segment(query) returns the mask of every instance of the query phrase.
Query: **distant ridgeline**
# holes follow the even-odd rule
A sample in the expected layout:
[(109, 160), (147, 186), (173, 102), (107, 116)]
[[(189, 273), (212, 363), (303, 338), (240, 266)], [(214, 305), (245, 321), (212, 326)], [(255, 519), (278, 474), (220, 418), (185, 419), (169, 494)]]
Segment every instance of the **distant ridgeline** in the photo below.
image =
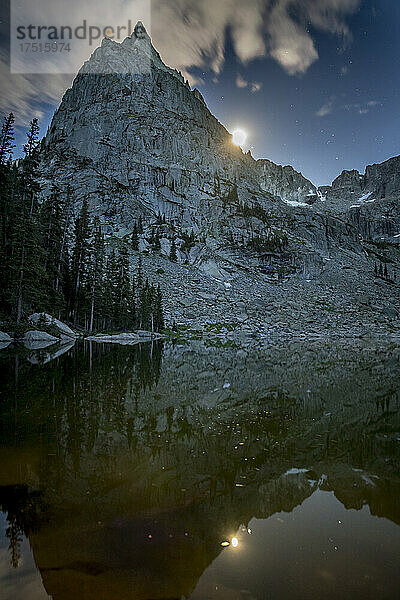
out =
[(143, 329), (162, 331), (164, 323), (161, 289), (147, 280), (143, 271), (140, 254), (136, 270), (132, 268), (129, 258), (131, 249), (138, 250), (138, 234), (142, 229), (141, 220), (136, 224), (131, 239), (105, 243), (99, 217), (90, 218), (86, 201), (77, 215), (73, 213), (71, 192), (67, 189), (63, 195), (55, 185), (49, 197), (41, 198), (38, 180), (39, 128), (37, 119), (33, 119), (27, 134), (27, 142), (24, 147), (25, 159), (12, 163), (14, 117), (11, 113), (4, 121), (1, 137), (0, 158), (1, 244), (0, 253), (0, 310), (2, 319), (10, 319), (18, 323), (34, 311), (47, 311), (89, 331)]

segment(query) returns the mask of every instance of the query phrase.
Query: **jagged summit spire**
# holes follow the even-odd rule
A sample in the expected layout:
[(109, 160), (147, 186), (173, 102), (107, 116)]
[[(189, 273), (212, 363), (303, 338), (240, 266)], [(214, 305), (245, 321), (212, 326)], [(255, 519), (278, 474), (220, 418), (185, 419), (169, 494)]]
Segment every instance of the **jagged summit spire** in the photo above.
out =
[(136, 38), (141, 39), (148, 37), (147, 31), (145, 27), (142, 22), (143, 21), (138, 21), (134, 29), (133, 34), (134, 34)]

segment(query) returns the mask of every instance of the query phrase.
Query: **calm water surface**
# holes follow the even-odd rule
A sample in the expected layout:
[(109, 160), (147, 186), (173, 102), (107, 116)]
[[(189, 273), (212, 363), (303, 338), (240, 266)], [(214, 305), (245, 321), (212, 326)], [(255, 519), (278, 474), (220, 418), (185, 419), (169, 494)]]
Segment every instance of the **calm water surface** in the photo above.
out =
[(133, 347), (80, 344), (51, 353), (47, 350), (3, 349), (0, 353), (0, 600), (171, 600), (334, 599), (400, 599), (400, 346), (388, 342), (279, 343), (251, 350), (194, 343), (189, 345), (150, 344)]

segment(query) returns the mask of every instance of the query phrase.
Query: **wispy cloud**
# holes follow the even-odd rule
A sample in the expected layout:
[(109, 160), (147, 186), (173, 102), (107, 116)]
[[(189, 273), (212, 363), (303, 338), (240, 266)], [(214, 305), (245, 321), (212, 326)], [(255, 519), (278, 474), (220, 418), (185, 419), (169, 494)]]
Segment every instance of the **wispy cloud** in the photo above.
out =
[(372, 100), (367, 102), (361, 103), (353, 103), (344, 105), (342, 108), (348, 111), (356, 112), (361, 115), (364, 115), (369, 113), (371, 109), (380, 106), (382, 106), (382, 102), (376, 100)]
[(324, 117), (328, 115), (333, 111), (335, 97), (332, 97), (319, 108), (316, 112), (316, 116), (320, 117)]
[(243, 88), (247, 88), (249, 89), (251, 93), (255, 93), (259, 92), (262, 88), (262, 83), (260, 82), (249, 82), (244, 79), (241, 74), (238, 74), (236, 79), (236, 83), (237, 87), (243, 89)]
[(248, 82), (239, 74), (238, 73), (236, 80), (236, 84), (238, 88), (245, 88), (248, 86)]
[(73, 76), (63, 75), (24, 75), (10, 74), (7, 55), (4, 51), (0, 51), (0, 81), (2, 85), (2, 92), (0, 96), (0, 112), (4, 114), (6, 113), (13, 112), (19, 125), (25, 126), (32, 118), (36, 117), (40, 119), (43, 117), (42, 104), (47, 103), (53, 105), (57, 105), (66, 89), (71, 83)]
[(329, 100), (324, 103), (316, 112), (315, 115), (318, 117), (324, 117), (330, 114), (335, 111), (344, 110), (350, 112), (356, 112), (361, 115), (364, 115), (369, 113), (371, 109), (384, 105), (381, 101), (376, 100), (372, 100), (360, 103), (336, 104), (336, 99), (333, 95)]

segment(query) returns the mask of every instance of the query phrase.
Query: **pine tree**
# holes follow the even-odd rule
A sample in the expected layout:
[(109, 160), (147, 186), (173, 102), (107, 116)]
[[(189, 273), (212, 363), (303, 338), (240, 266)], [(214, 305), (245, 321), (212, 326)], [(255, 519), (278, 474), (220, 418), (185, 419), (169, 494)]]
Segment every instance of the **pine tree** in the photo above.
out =
[(37, 173), (38, 159), (36, 149), (38, 138), (38, 128), (37, 119), (33, 119), (27, 134), (27, 143), (24, 147), (25, 157), (22, 163), (22, 168), (18, 178), (18, 186), (14, 206), (13, 238), (12, 243), (16, 252), (16, 256), (13, 260), (12, 268), (14, 269), (14, 288), (12, 292), (15, 315), (18, 323), (21, 319), (25, 308), (33, 309), (43, 302), (44, 291), (38, 285), (38, 281), (42, 281), (45, 276), (43, 270), (43, 249), (40, 238), (40, 231), (37, 218), (39, 186), (37, 182)]
[(27, 141), (24, 147), (25, 158), (22, 164), (23, 184), (25, 191), (30, 200), (30, 216), (32, 217), (37, 207), (37, 196), (40, 188), (37, 182), (38, 152), (37, 150), (39, 142), (39, 128), (38, 121), (36, 118), (31, 121), (27, 134)]
[(37, 149), (39, 142), (39, 132), (40, 130), (37, 118), (34, 118), (30, 123), (29, 129), (27, 133), (27, 141), (24, 146), (24, 150), (26, 157), (32, 157)]
[(100, 308), (99, 306), (101, 299), (101, 292), (103, 284), (104, 262), (105, 254), (104, 239), (99, 218), (95, 217), (93, 222), (94, 232), (93, 251), (91, 256), (89, 277), (90, 279), (89, 285), (90, 289), (91, 301), (90, 313), (89, 332), (93, 331), (95, 320)]
[(21, 554), (21, 545), (23, 540), (22, 536), (22, 532), (15, 518), (8, 518), (8, 526), (6, 530), (6, 535), (9, 540), (10, 561), (13, 568), (18, 568), (20, 564)]
[(131, 238), (131, 244), (132, 248), (134, 251), (138, 251), (139, 249), (139, 245), (138, 228), (137, 224), (135, 221)]
[(73, 204), (71, 187), (67, 184), (64, 205), (64, 212), (62, 222), (62, 234), (59, 249), (56, 278), (55, 287), (56, 294), (60, 289), (60, 283), (64, 283), (64, 294), (67, 298), (70, 287), (69, 282), (70, 278), (69, 259), (69, 247), (68, 247), (70, 227), (72, 216), (72, 212)]
[(114, 321), (117, 328), (123, 330), (127, 328), (130, 323), (129, 312), (131, 299), (130, 296), (131, 290), (130, 275), (129, 258), (126, 244), (123, 244), (120, 250), (118, 260), (118, 267), (114, 305)]
[(65, 307), (65, 302), (64, 295), (59, 286), (59, 281), (61, 277), (60, 268), (60, 257), (63, 253), (63, 241), (65, 225), (65, 201), (62, 197), (58, 189), (53, 188), (52, 193), (42, 201), (40, 208), (38, 217), (43, 249), (44, 270), (46, 278), (42, 285), (45, 285), (46, 296), (45, 309), (55, 311), (59, 316)]
[(130, 290), (130, 295), (128, 311), (129, 311), (129, 326), (131, 329), (135, 329), (137, 325), (137, 313), (136, 292), (136, 288), (135, 279), (132, 275)]
[(152, 233), (152, 237), (151, 240), (152, 246), (155, 251), (159, 251), (161, 249), (160, 236), (158, 229), (154, 229)]
[(152, 287), (146, 278), (146, 281), (142, 288), (140, 292), (140, 310), (139, 317), (140, 327), (147, 330), (151, 329), (152, 317), (152, 307), (153, 295), (154, 291)]
[(113, 249), (106, 261), (106, 275), (104, 282), (104, 287), (102, 297), (102, 329), (105, 330), (113, 329), (114, 323), (114, 313), (115, 291), (117, 284), (117, 279), (118, 267), (115, 252)]
[(5, 165), (11, 158), (15, 147), (14, 140), (14, 124), (15, 120), (12, 111), (4, 120), (0, 136), (0, 164)]
[(143, 286), (143, 267), (142, 256), (143, 255), (139, 254), (138, 265), (137, 285), (138, 291), (137, 289), (139, 296)]
[(154, 307), (153, 311), (154, 315), (154, 327), (155, 331), (160, 332), (164, 329), (164, 319), (163, 308), (162, 295), (160, 285), (158, 285), (154, 301)]
[(16, 198), (18, 186), (18, 174), (16, 168), (8, 159), (12, 154), (12, 150), (14, 147), (14, 138), (13, 125), (14, 119), (12, 113), (5, 120), (2, 130), (0, 146), (1, 150), (0, 169), (0, 279), (1, 283), (0, 290), (0, 309), (9, 315), (13, 301), (11, 288), (12, 282), (12, 262), (15, 249), (11, 243), (13, 228), (16, 212)]
[(377, 278), (378, 274), (378, 268), (376, 263), (375, 261), (374, 268), (374, 274)]
[(175, 240), (175, 238), (172, 239), (172, 240), (169, 257), (172, 262), (177, 262), (177, 250)]
[(89, 244), (91, 231), (87, 200), (84, 199), (81, 210), (78, 216), (75, 220), (74, 234), (75, 240), (72, 256), (71, 275), (73, 288), (71, 291), (71, 310), (74, 323), (77, 324), (79, 320), (79, 311), (84, 301), (85, 297), (84, 290), (86, 282), (87, 271), (89, 255)]

